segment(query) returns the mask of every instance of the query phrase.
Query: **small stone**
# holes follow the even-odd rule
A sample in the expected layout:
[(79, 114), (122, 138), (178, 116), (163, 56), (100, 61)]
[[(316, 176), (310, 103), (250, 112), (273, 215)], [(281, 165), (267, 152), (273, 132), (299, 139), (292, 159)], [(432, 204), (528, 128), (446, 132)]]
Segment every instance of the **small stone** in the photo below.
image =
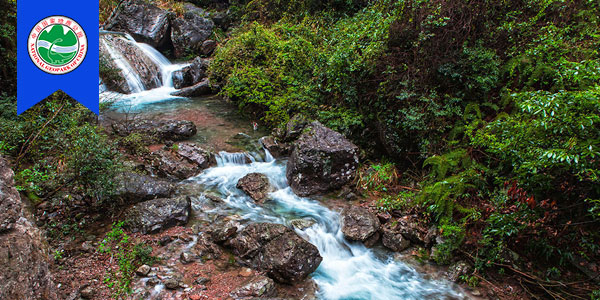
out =
[(480, 296), (481, 296), (481, 292), (478, 290), (473, 290), (471, 293), (472, 295), (477, 297)]
[(91, 286), (87, 285), (89, 286), (84, 287), (80, 292), (81, 297), (85, 299), (92, 299), (95, 293), (95, 291), (92, 286)]
[(170, 243), (172, 240), (171, 236), (166, 235), (162, 237), (161, 237), (159, 241), (159, 245), (164, 246)]
[(316, 223), (317, 222), (313, 219), (309, 218), (304, 218), (306, 219), (295, 219), (290, 221), (290, 225), (294, 228), (299, 230), (303, 230), (310, 227)]
[(172, 278), (168, 278), (164, 283), (165, 287), (168, 289), (174, 290), (178, 288), (179, 288), (179, 283), (176, 279)]
[(252, 275), (253, 275), (253, 273), (251, 269), (249, 268), (245, 268), (243, 269), (239, 272), (239, 275), (243, 277), (248, 277)]
[(154, 286), (160, 283), (159, 279), (155, 277), (153, 277), (149, 279), (146, 283), (146, 285), (150, 286)]
[(141, 277), (145, 277), (146, 276), (150, 273), (151, 269), (151, 267), (147, 265), (142, 265), (136, 270), (136, 274)]
[(83, 242), (81, 248), (83, 252), (92, 253), (96, 250), (95, 249), (93, 246), (91, 241), (85, 241), (87, 242)]
[(180, 260), (183, 264), (187, 264), (193, 262), (194, 260), (192, 256), (193, 255), (188, 252), (182, 252), (180, 256)]
[(205, 277), (198, 277), (195, 281), (195, 283), (200, 285), (204, 285), (209, 282), (210, 282), (210, 279)]
[(459, 281), (461, 276), (469, 274), (471, 271), (471, 267), (467, 262), (463, 261), (458, 261), (450, 266), (448, 269), (447, 274), (449, 280), (452, 281), (457, 282)]

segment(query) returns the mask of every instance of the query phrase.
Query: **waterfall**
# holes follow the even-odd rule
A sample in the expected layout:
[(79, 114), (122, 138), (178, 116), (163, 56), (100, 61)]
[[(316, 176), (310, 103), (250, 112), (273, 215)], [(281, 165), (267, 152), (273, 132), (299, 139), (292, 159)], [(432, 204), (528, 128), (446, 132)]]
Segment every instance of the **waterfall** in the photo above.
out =
[(253, 162), (257, 160), (252, 156), (247, 153), (230, 153), (222, 151), (215, 156), (218, 166), (237, 165), (243, 165), (249, 162)]
[[(144, 104), (153, 103), (176, 99), (185, 99), (184, 97), (174, 96), (172, 95), (175, 91), (173, 79), (175, 72), (189, 66), (189, 64), (173, 64), (163, 55), (158, 51), (149, 45), (136, 42), (130, 35), (126, 34), (110, 32), (100, 32), (104, 34), (110, 34), (116, 39), (126, 39), (129, 44), (139, 50), (140, 55), (145, 55), (158, 68), (159, 72), (160, 83), (158, 87), (150, 90), (146, 89), (143, 82), (135, 69), (131, 65), (127, 58), (113, 47), (110, 42), (103, 38), (101, 40), (111, 58), (127, 83), (131, 92), (125, 95), (109, 91), (105, 88), (100, 88), (101, 100), (113, 102), (113, 106), (120, 110), (124, 110), (129, 111), (141, 108)], [(178, 78), (182, 78), (182, 74), (178, 74)]]
[(132, 93), (137, 93), (141, 92), (145, 90), (144, 84), (139, 76), (133, 69), (129, 63), (122, 54), (114, 49), (104, 40), (102, 40), (103, 45), (105, 46), (108, 52), (115, 64), (120, 70), (128, 85)]
[[(299, 197), (292, 192), (285, 177), (286, 165), (285, 161), (271, 160), (270, 155), (266, 155), (270, 161), (257, 161), (248, 164), (246, 158), (252, 156), (245, 153), (234, 153), (220, 152), (217, 156), (218, 166), (207, 170), (191, 180), (219, 193), (229, 208), (247, 220), (254, 222), (268, 222), (289, 225), (291, 220), (299, 218), (312, 218), (317, 222), (310, 227), (296, 232), (317, 247), (323, 259), (319, 267), (312, 275), (319, 288), (318, 298), (335, 300), (342, 299), (369, 300), (374, 299), (457, 299), (465, 298), (464, 294), (454, 289), (452, 283), (444, 281), (437, 281), (425, 278), (411, 267), (382, 250), (378, 252), (359, 243), (346, 241), (341, 230), (340, 215), (312, 199)], [(252, 172), (265, 174), (276, 191), (269, 195), (272, 200), (262, 205), (257, 204), (235, 186), (239, 179)]]
[(160, 70), (162, 79), (162, 87), (174, 88), (173, 79), (173, 73), (185, 67), (189, 66), (189, 64), (172, 64), (167, 58), (154, 48), (147, 44), (141, 43), (137, 43), (141, 50), (155, 63), (156, 63)]

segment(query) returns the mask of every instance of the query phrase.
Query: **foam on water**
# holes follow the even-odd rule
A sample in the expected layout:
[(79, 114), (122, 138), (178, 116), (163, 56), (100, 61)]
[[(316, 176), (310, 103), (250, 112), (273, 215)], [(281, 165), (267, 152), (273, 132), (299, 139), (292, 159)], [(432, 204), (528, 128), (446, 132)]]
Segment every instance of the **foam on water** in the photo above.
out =
[[(255, 157), (244, 153), (228, 153), (222, 152), (217, 155), (218, 166), (207, 170), (191, 180), (219, 192), (229, 206), (237, 211), (243, 218), (257, 222), (268, 222), (288, 224), (290, 220), (298, 218), (311, 218), (317, 221), (313, 226), (297, 232), (318, 248), (323, 260), (313, 277), (319, 288), (319, 298), (324, 299), (457, 299), (465, 297), (448, 282), (428, 280), (412, 268), (400, 261), (396, 261), (389, 255), (378, 256), (375, 252), (359, 243), (351, 243), (345, 240), (341, 231), (339, 214), (323, 206), (317, 201), (295, 195), (287, 183), (285, 175), (286, 162), (277, 161), (268, 154), (268, 161), (255, 160), (248, 164), (246, 157)], [(265, 174), (277, 191), (270, 194), (274, 202), (272, 205), (259, 206), (236, 187), (237, 181), (244, 176), (253, 172)]]

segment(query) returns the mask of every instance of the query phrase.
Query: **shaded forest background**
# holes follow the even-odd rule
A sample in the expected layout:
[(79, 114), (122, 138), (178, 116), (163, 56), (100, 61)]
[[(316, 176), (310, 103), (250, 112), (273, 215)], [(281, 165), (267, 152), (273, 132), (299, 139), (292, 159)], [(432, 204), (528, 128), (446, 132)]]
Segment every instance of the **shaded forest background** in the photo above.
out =
[[(380, 210), (396, 216), (413, 213), (440, 228), (445, 238), (433, 260), (442, 265), (463, 257), (476, 267), (463, 281), (473, 285), (502, 276), (515, 276), (536, 297), (599, 299), (598, 280), (600, 253), (600, 9), (599, 1), (535, 0), (500, 1), (424, 0), (327, 0), (321, 1), (233, 0), (224, 5), (234, 25), (229, 31), (217, 33), (219, 45), (210, 68), (211, 81), (221, 87), (221, 95), (237, 104), (240, 110), (273, 129), (282, 128), (293, 116), (317, 120), (351, 138), (363, 151), (364, 164), (356, 181), (356, 188), (375, 202)], [(0, 22), (0, 153), (14, 158), (19, 189), (34, 202), (51, 197), (56, 191), (68, 188), (81, 195), (87, 206), (97, 208), (110, 203), (113, 180), (120, 167), (117, 144), (108, 138), (93, 115), (60, 92), (21, 116), (16, 117), (16, 1), (2, 0)], [(195, 0), (195, 4), (210, 10), (223, 10), (223, 1)], [(108, 16), (118, 1), (101, 0), (101, 11)], [(156, 1), (177, 11), (180, 1)]]

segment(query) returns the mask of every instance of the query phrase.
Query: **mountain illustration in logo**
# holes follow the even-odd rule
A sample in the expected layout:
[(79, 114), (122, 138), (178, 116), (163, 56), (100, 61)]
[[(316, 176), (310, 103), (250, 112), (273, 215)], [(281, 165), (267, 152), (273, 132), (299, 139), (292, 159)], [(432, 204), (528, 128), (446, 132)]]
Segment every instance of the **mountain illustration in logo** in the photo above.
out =
[(59, 66), (67, 64), (74, 58), (77, 53), (78, 47), (78, 40), (74, 32), (70, 28), (63, 25), (53, 25), (50, 29), (46, 28), (39, 35), (37, 43), (38, 52), (41, 58), (50, 65)]

